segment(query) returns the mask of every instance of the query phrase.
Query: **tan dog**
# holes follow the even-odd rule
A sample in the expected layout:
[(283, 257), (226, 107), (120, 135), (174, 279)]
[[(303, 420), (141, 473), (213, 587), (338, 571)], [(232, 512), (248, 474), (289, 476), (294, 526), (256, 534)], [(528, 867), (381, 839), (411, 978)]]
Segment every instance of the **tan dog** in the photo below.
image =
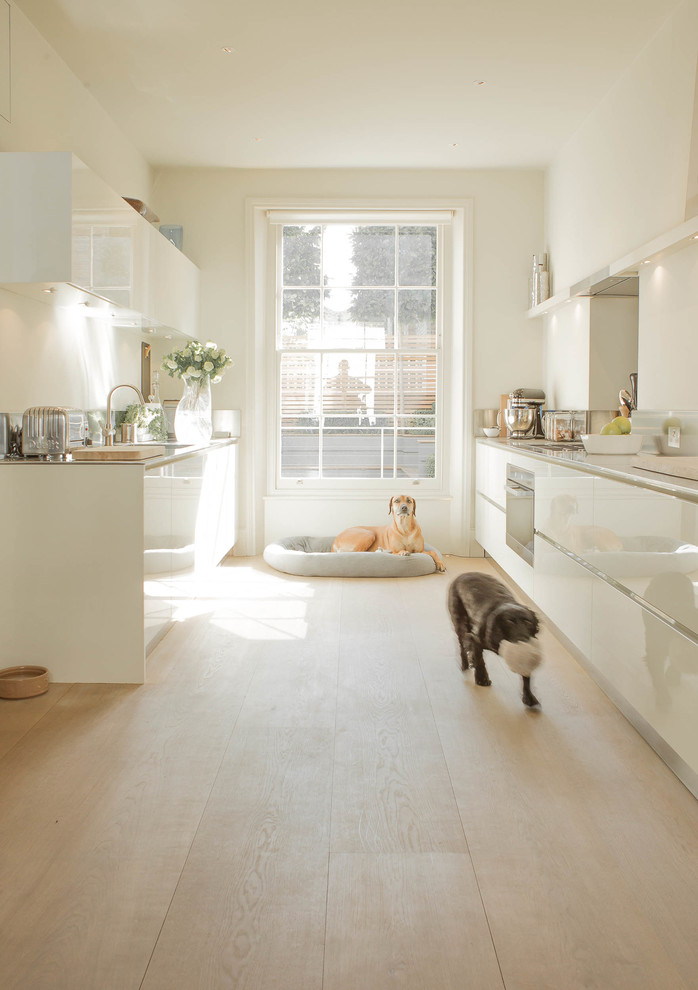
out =
[(390, 523), (386, 526), (373, 527), (363, 526), (352, 527), (339, 534), (335, 539), (332, 546), (332, 552), (362, 552), (383, 550), (402, 556), (425, 552), (435, 561), (437, 571), (445, 572), (445, 566), (436, 552), (424, 549), (424, 542), (420, 526), (416, 520), (416, 501), (407, 495), (392, 496), (389, 506)]

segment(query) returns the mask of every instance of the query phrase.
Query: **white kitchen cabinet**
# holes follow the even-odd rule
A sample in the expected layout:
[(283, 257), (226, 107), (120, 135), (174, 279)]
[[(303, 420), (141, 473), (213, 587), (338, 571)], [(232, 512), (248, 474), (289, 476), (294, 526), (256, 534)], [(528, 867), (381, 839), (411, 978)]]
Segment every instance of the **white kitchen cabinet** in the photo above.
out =
[[(635, 711), (655, 734), (648, 740), (689, 785), (698, 779), (698, 646), (679, 631), (603, 580), (595, 578), (593, 584), (591, 663), (611, 689), (611, 694), (632, 721)], [(681, 763), (675, 764), (673, 754), (677, 756)], [(690, 776), (687, 780), (686, 766)]]
[(476, 540), (483, 548), (512, 578), (524, 592), (531, 596), (533, 592), (533, 568), (509, 547), (506, 542), (506, 518), (505, 511), (492, 503), (480, 493), (476, 493), (475, 517), (476, 521)]
[(591, 657), (591, 632), (593, 575), (575, 560), (537, 535), (535, 541), (534, 576), (532, 597), (536, 604), (578, 650), (586, 657)]
[(188, 337), (197, 336), (198, 268), (167, 239), (73, 155), (66, 152), (0, 152), (0, 283), (15, 291), (35, 294), (49, 287), (62, 299), (67, 286), (88, 294), (85, 299), (99, 315), (112, 313), (125, 325), (133, 324), (172, 329)]
[(145, 470), (144, 481), (144, 617), (146, 654), (168, 629), (174, 614), (174, 601), (187, 597), (191, 582), (196, 575), (216, 566), (235, 544), (237, 536), (237, 508), (236, 499), (237, 445), (231, 444), (180, 459), (163, 466)]
[[(698, 794), (698, 728), (695, 717), (698, 704), (698, 503), (686, 498), (574, 468), (557, 460), (543, 460), (510, 448), (490, 448), (477, 456), (476, 537), (497, 563), (513, 578), (579, 653), (589, 671), (629, 719), (693, 792)], [(505, 511), (491, 500), (497, 475), (489, 450), (503, 460), (524, 466), (535, 474), (535, 545), (533, 581), (521, 580), (522, 561), (505, 544)]]
[(575, 552), (582, 550), (588, 537), (588, 528), (594, 524), (594, 486), (595, 480), (593, 476), (554, 464), (547, 473), (537, 472), (535, 490), (535, 529), (566, 549)]
[(484, 495), (503, 509), (505, 508), (505, 495), (507, 450), (498, 448), (482, 443), (476, 443), (476, 491)]
[(192, 575), (216, 565), (235, 543), (235, 474), (237, 450), (235, 442), (219, 442), (206, 450), (147, 467), (137, 463), (0, 463), (0, 512), (13, 523), (8, 529), (0, 581), (0, 667), (37, 663), (47, 666), (52, 680), (62, 682), (143, 683), (145, 676), (147, 651), (169, 628), (176, 602), (195, 593)]

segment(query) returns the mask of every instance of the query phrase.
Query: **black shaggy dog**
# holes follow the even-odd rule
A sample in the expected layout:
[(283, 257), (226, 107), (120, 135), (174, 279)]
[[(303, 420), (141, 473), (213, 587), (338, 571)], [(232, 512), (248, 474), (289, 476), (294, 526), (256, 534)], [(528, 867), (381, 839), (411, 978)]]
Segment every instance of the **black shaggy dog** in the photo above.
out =
[(453, 580), (448, 591), (448, 605), (453, 625), (459, 640), (462, 670), (474, 667), (476, 684), (483, 686), (491, 685), (482, 652), (488, 650), (501, 655), (512, 671), (522, 676), (523, 684), (522, 701), (530, 707), (540, 704), (530, 690), (530, 676), (543, 658), (536, 638), (539, 628), (538, 618), (532, 610), (516, 602), (505, 585), (492, 576), (478, 573), (466, 573)]

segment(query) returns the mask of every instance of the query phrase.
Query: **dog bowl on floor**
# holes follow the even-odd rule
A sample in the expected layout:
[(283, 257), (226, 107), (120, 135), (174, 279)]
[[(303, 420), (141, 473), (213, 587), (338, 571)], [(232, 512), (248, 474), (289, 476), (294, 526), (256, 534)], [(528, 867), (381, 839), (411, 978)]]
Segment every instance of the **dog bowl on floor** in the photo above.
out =
[(45, 693), (49, 686), (49, 677), (48, 668), (41, 666), (27, 665), (7, 668), (0, 670), (0, 698), (9, 699), (20, 699), (32, 697)]

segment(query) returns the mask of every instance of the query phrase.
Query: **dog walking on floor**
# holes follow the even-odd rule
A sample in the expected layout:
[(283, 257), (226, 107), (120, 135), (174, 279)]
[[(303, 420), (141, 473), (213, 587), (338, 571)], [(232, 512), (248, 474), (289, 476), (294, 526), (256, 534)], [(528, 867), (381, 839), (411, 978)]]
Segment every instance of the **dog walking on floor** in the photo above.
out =
[(412, 553), (426, 552), (435, 562), (437, 571), (444, 572), (445, 567), (438, 554), (431, 550), (425, 550), (421, 529), (416, 519), (416, 500), (409, 496), (400, 495), (390, 498), (389, 511), (392, 520), (388, 525), (379, 527), (357, 526), (345, 530), (336, 537), (331, 548), (332, 552), (362, 552), (383, 550), (402, 556), (408, 556)]
[(516, 602), (504, 584), (492, 576), (475, 572), (461, 574), (451, 584), (448, 591), (448, 605), (453, 625), (459, 640), (462, 670), (474, 667), (476, 684), (488, 687), (491, 683), (483, 657), (483, 651), (488, 650), (501, 656), (514, 673), (521, 675), (523, 683), (522, 701), (531, 708), (540, 704), (531, 691), (530, 676), (543, 659), (537, 637), (539, 626), (538, 618), (532, 610)]

